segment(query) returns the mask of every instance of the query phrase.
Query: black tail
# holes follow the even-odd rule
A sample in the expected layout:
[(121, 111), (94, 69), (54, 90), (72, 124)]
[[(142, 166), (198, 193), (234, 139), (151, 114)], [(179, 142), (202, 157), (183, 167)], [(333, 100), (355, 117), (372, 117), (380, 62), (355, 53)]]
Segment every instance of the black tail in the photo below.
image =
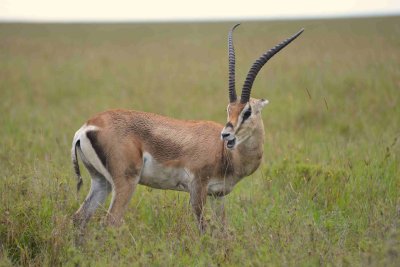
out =
[(78, 193), (80, 189), (83, 183), (83, 182), (80, 171), (77, 154), (77, 147), (80, 147), (80, 140), (77, 140), (77, 141), (73, 143), (72, 152), (71, 150), (72, 161), (74, 169), (75, 174), (78, 181), (77, 182), (77, 191)]

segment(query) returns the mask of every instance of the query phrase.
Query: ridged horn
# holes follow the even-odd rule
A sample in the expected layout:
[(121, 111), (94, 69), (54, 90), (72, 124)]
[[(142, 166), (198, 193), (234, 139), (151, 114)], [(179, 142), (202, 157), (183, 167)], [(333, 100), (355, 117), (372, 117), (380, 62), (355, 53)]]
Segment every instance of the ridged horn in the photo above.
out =
[(230, 103), (235, 102), (236, 102), (237, 98), (235, 87), (235, 53), (233, 43), (232, 35), (235, 28), (239, 26), (241, 24), (235, 24), (229, 32), (228, 37), (228, 48), (229, 68), (229, 99)]
[(291, 37), (285, 40), (271, 49), (269, 50), (265, 53), (258, 59), (254, 62), (248, 73), (245, 81), (243, 86), (240, 103), (241, 102), (243, 104), (248, 102), (250, 98), (251, 91), (253, 83), (257, 75), (261, 69), (267, 62), (270, 59), (281, 50), (289, 44), (299, 36), (304, 30), (305, 29), (301, 29), (298, 33), (295, 34)]

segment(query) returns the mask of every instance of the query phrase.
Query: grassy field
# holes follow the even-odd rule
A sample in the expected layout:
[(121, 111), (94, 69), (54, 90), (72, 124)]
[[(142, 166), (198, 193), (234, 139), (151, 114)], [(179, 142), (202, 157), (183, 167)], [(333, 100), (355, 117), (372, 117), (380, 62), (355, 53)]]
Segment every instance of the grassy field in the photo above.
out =
[(263, 52), (302, 27), (306, 29), (302, 36), (267, 64), (260, 73), (253, 87), (253, 96), (271, 100), (263, 112), (266, 135), (264, 163), (255, 174), (244, 179), (226, 199), (229, 228), (228, 234), (217, 231), (207, 206), (210, 227), (205, 235), (199, 236), (188, 201), (188, 194), (157, 190), (139, 186), (131, 202), (122, 227), (118, 229), (105, 228), (101, 223), (108, 206), (99, 209), (89, 226), (85, 244), (81, 247), (74, 246), (74, 231), (71, 224), (71, 216), (83, 201), (90, 184), (89, 175), (84, 171), (84, 188), (76, 195), (76, 182), (70, 161), (70, 147), (74, 133), (92, 114), (115, 107), (147, 111), (184, 119), (206, 119), (224, 123), (226, 119), (227, 91), (227, 66), (226, 35), (233, 23), (163, 24), (0, 24), (0, 265), (65, 266), (189, 266), (262, 266), (266, 265), (291, 266), (396, 266), (400, 260), (400, 16), (387, 18), (260, 22), (243, 23), (235, 33), (237, 60), (237, 82), (240, 87), (252, 62)]

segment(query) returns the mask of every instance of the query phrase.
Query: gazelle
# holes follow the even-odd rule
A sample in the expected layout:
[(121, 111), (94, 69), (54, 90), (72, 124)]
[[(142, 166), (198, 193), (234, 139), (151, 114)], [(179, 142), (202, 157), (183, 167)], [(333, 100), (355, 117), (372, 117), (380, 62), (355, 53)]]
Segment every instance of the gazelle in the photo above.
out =
[[(137, 185), (140, 184), (155, 188), (190, 192), (190, 202), (197, 219), (200, 231), (204, 231), (203, 207), (208, 194), (218, 200), (231, 192), (233, 188), (242, 178), (251, 175), (259, 166), (263, 157), (264, 131), (261, 110), (268, 102), (267, 100), (250, 98), (252, 85), (258, 73), (267, 61), (301, 34), (303, 29), (265, 53), (254, 62), (245, 80), (239, 101), (235, 89), (235, 55), (232, 38), (233, 31), (240, 24), (236, 24), (228, 33), (229, 72), (229, 103), (227, 109), (227, 122), (225, 126), (211, 121), (199, 121), (179, 120), (145, 112), (118, 109), (106, 111), (96, 115), (87, 121), (75, 134), (72, 145), (72, 160), (78, 181), (77, 185), (78, 191), (82, 184), (77, 155), (78, 154), (91, 175), (91, 190), (74, 216), (74, 224), (82, 230), (98, 206), (104, 202), (108, 194), (112, 191), (112, 198), (106, 219), (109, 225), (121, 225), (123, 214)], [(224, 210), (221, 204), (219, 213), (224, 218)]]

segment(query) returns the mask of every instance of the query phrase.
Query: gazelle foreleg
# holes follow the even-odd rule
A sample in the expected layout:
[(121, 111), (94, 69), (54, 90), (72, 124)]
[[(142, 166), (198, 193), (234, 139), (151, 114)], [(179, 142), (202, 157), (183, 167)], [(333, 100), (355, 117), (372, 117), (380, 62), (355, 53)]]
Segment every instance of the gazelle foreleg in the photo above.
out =
[(204, 207), (206, 202), (207, 194), (207, 186), (199, 179), (195, 178), (192, 182), (190, 186), (190, 201), (191, 205), (196, 217), (198, 224), (199, 229), (202, 234), (205, 232), (206, 227), (206, 223), (204, 217)]

